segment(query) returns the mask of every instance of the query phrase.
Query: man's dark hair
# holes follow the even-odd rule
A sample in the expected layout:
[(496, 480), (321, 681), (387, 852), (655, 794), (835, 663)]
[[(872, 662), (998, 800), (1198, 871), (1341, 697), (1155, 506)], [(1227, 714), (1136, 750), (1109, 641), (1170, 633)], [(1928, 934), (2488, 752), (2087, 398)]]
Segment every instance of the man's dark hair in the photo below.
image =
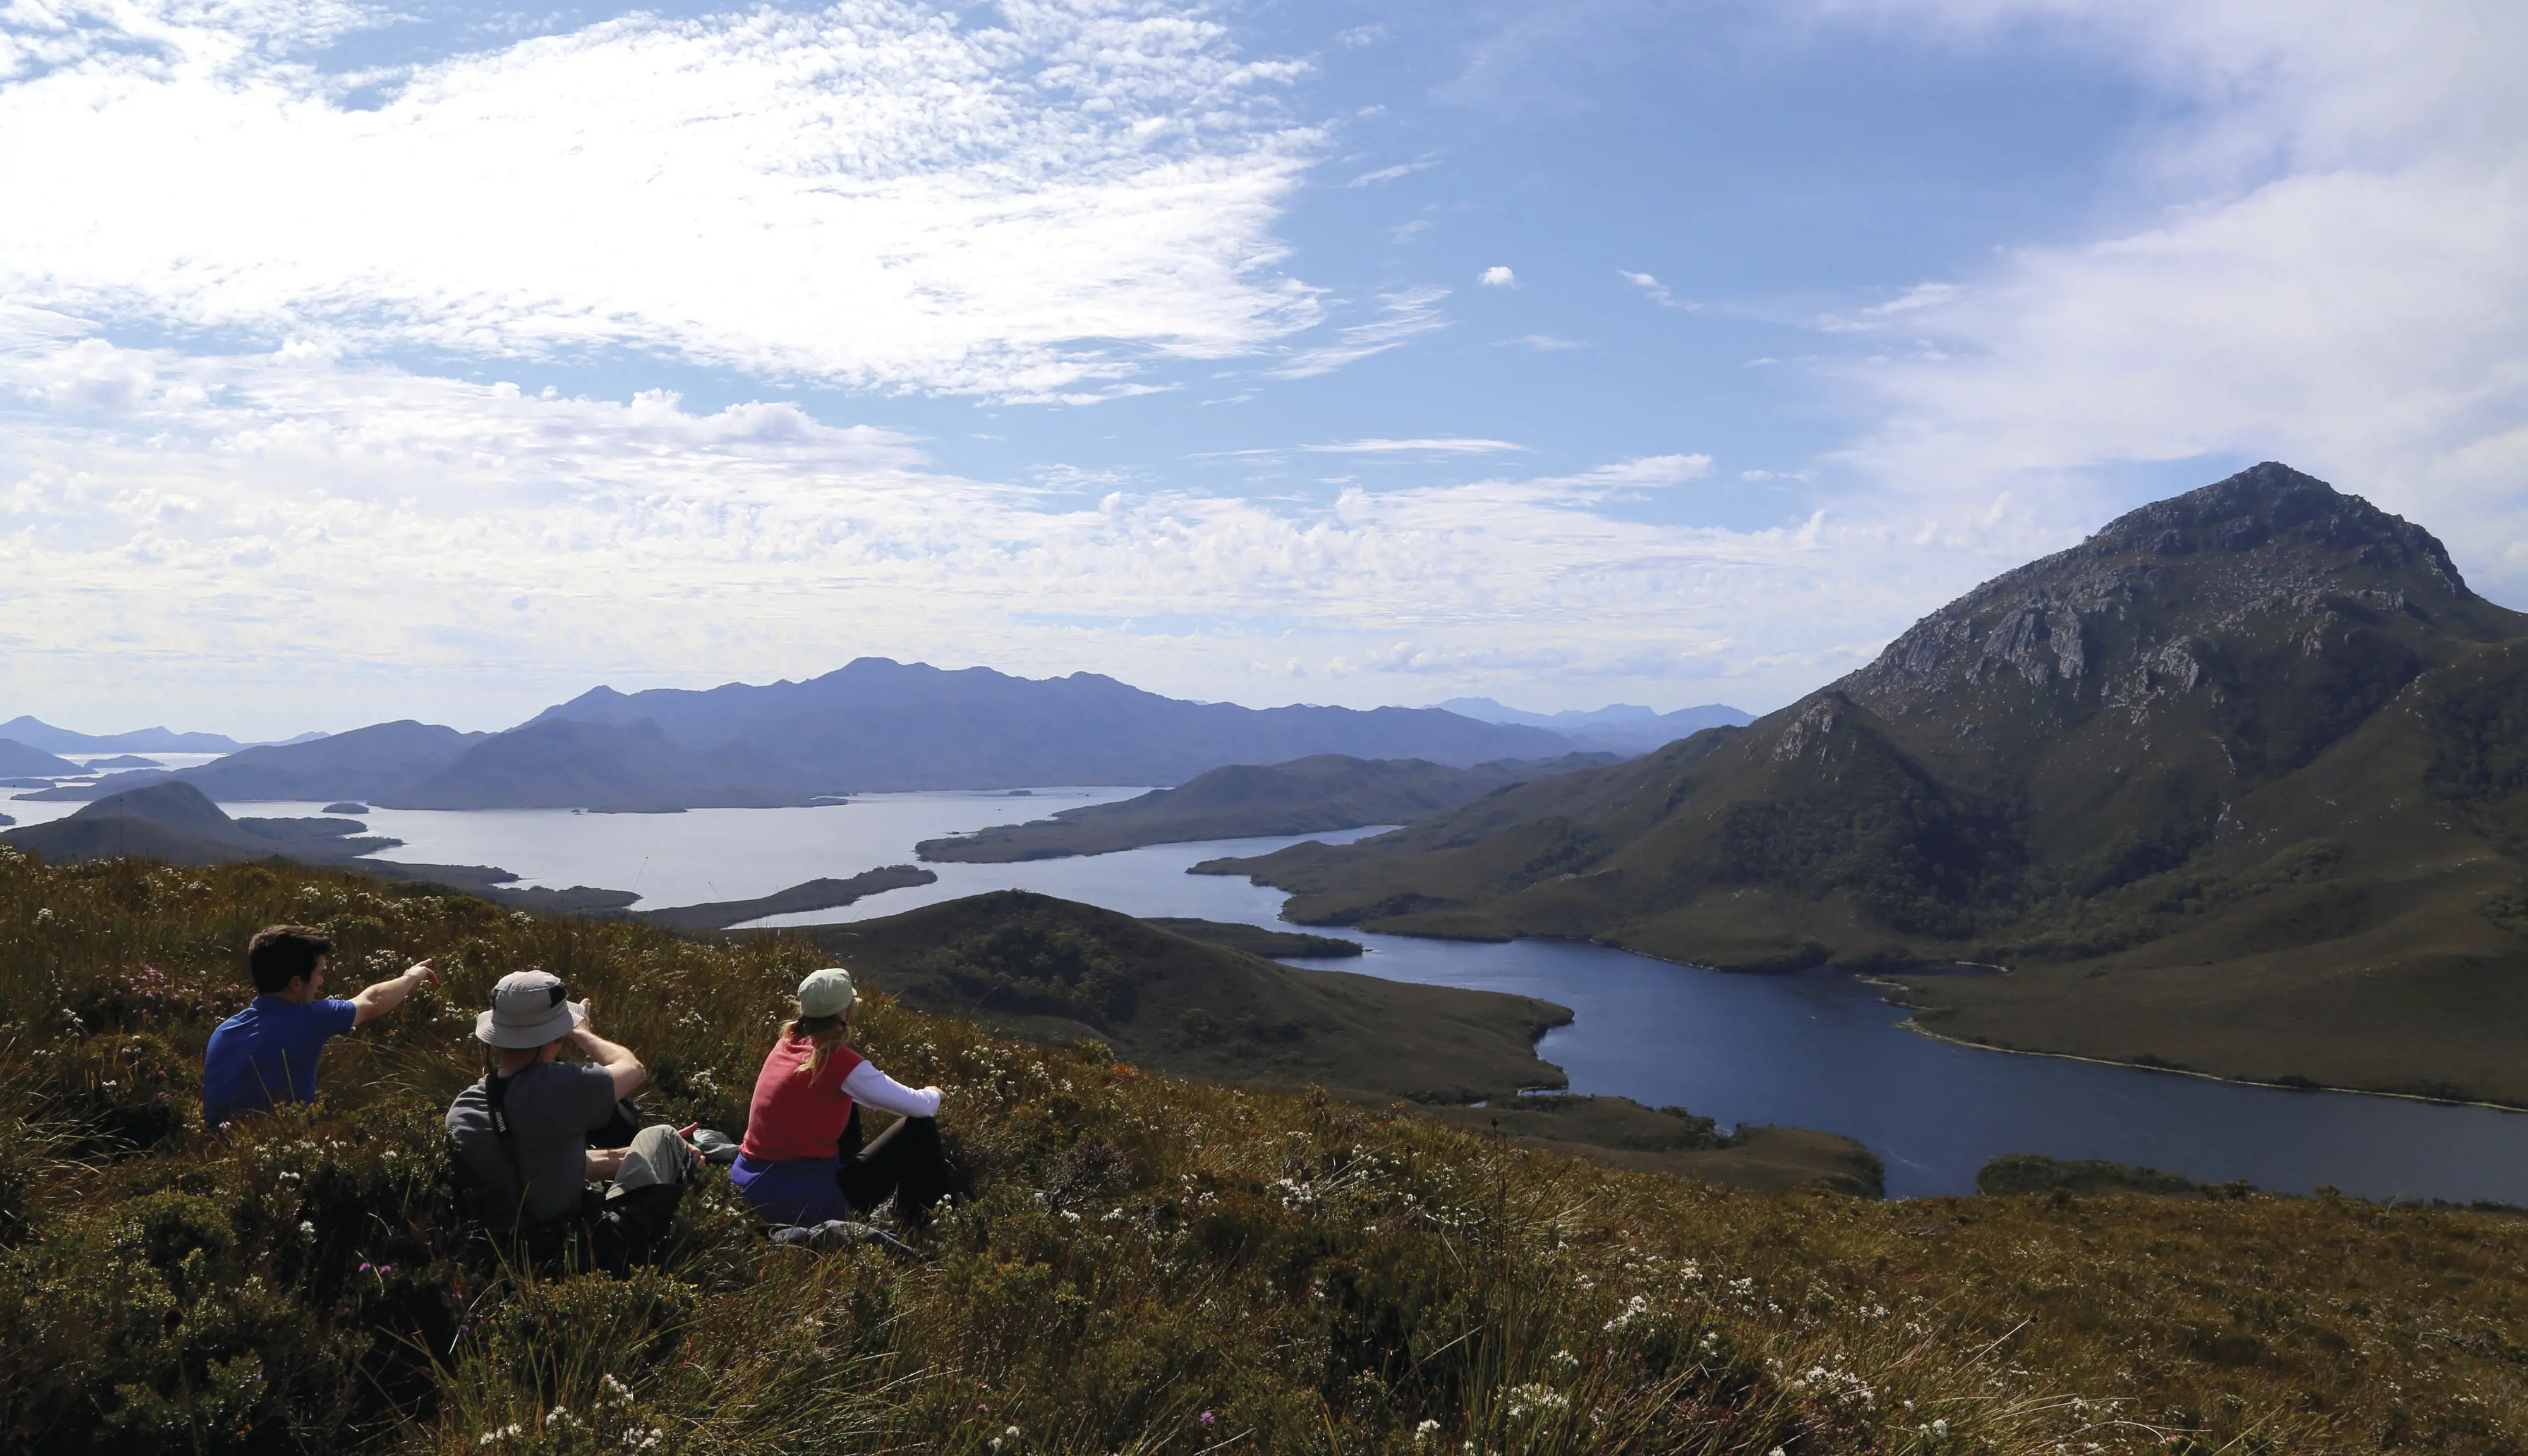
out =
[(268, 927), (252, 937), (246, 950), (250, 975), (258, 994), (278, 994), (286, 990), (293, 979), (313, 976), (319, 959), (332, 953), (333, 943), (322, 931), (308, 926), (281, 925)]

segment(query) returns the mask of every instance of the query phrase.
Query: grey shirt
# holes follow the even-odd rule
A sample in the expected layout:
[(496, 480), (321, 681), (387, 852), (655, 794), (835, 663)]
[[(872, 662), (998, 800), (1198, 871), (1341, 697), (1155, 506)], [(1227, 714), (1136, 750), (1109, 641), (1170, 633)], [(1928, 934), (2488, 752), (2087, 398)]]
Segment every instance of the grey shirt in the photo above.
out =
[(512, 1131), (511, 1146), (504, 1149), (496, 1131), (482, 1082), (467, 1087), (452, 1103), (445, 1118), (461, 1174), (481, 1193), (486, 1217), (515, 1212), (523, 1205), (525, 1221), (540, 1222), (577, 1211), (585, 1184), (589, 1133), (606, 1124), (615, 1114), (616, 1096), (611, 1073), (593, 1064), (535, 1063), (506, 1078), (505, 1109)]

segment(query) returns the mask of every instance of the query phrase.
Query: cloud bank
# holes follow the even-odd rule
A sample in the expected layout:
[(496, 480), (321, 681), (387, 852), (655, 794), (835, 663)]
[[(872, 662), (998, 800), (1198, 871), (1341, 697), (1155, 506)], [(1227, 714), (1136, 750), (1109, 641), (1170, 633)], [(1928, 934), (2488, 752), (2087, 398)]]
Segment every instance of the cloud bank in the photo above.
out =
[(763, 9), (679, 22), (644, 14), (382, 75), (329, 76), (303, 63), (311, 48), (386, 17), (326, 5), (12, 7), (0, 73), (0, 296), (97, 320), (273, 339), (319, 333), (354, 346), (530, 359), (629, 347), (769, 378), (1042, 398), (1131, 377), (1148, 355), (1213, 358), (1248, 352), (1315, 321), (1314, 293), (1280, 274), (1271, 225), (1317, 138), (1283, 116), (1278, 94), (1299, 66), (1239, 59), (1220, 24), (1157, 4), (1009, 0), (981, 26), (901, 0), (852, 0), (803, 16)]
[[(0, 659), (19, 702), (124, 702), (144, 681), (154, 702), (245, 731), (276, 732), (322, 701), (359, 702), (323, 726), (345, 727), (389, 709), (502, 724), (597, 680), (624, 686), (797, 676), (871, 651), (1045, 674), (1105, 666), (1185, 694), (1378, 702), (1397, 696), (1393, 672), (1668, 679), (1728, 674), (1735, 646), (1802, 652), (1819, 621), (1851, 621), (1851, 598), (1757, 585), (1817, 555), (1818, 529), (1751, 532), (1639, 525), (1606, 508), (1709, 474), (1704, 456), (1645, 457), (1572, 475), (1343, 492), (1315, 504), (1175, 490), (1116, 491), (1091, 507), (1066, 490), (963, 479), (935, 468), (918, 442), (877, 430), (833, 428), (779, 402), (696, 413), (662, 392), (618, 401), (548, 396), (359, 364), (305, 346), (213, 357), (113, 345), (51, 314), (0, 316), (0, 393), (50, 404), (9, 419), (20, 467), (0, 498)], [(1498, 441), (1346, 442), (1341, 452), (1480, 454), (1517, 447)]]
[(1995, 542), (2058, 541), (2081, 517), (2094, 524), (2095, 471), (2192, 459), (2282, 458), (2441, 531), (2478, 586), (2513, 603), (2528, 602), (2528, 93), (2515, 78), (2528, 54), (2528, 9), (2464, 0), (2376, 6), (2349, 0), (1864, 0), (1821, 7), (1839, 20), (1928, 30), (1967, 46), (2035, 30), (2117, 57), (2193, 118), (2152, 133), (2133, 161), (2143, 195), (2130, 222), (2077, 245), (2011, 249), (1988, 273), (1938, 281), (1829, 327), (1877, 349), (1845, 370), (1871, 424), (1849, 459), (1956, 540), (1971, 540), (1999, 492), (2017, 494)]

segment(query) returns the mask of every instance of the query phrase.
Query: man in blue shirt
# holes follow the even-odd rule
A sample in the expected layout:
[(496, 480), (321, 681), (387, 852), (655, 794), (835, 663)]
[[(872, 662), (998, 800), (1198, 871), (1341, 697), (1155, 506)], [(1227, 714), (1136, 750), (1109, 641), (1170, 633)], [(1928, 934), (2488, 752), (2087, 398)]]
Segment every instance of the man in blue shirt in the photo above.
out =
[(264, 1111), (279, 1103), (315, 1101), (317, 1063), (325, 1041), (398, 1007), (421, 982), (438, 980), (427, 960), (413, 965), (397, 977), (368, 985), (348, 1000), (320, 999), (333, 945), (321, 931), (306, 926), (271, 926), (252, 937), (246, 954), (257, 995), (249, 1006), (218, 1026), (207, 1043), (204, 1074), (204, 1119), (214, 1129), (238, 1115)]

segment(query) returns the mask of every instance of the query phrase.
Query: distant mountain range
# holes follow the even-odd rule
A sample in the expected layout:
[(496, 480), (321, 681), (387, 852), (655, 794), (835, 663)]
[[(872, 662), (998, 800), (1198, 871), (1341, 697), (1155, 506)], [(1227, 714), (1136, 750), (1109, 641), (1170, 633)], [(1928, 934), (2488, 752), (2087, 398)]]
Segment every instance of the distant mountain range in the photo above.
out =
[(178, 733), (159, 726), (112, 735), (93, 735), (58, 728), (24, 714), (0, 725), (0, 737), (51, 754), (87, 753), (229, 753), (240, 748), (239, 742), (220, 734), (191, 732)]
[(1538, 727), (1563, 734), (1585, 749), (1599, 749), (1629, 754), (1646, 753), (1712, 726), (1742, 726), (1753, 721), (1753, 715), (1726, 704), (1703, 704), (1661, 714), (1642, 704), (1613, 704), (1595, 710), (1566, 710), (1546, 714), (1510, 708), (1490, 698), (1458, 698), (1435, 705), (1441, 709), (1488, 722)]
[(812, 681), (624, 694), (600, 687), (501, 734), (469, 734), (410, 721), (377, 725), (299, 745), (251, 748), (194, 769), (111, 775), (93, 784), (62, 786), (30, 797), (82, 800), (169, 779), (195, 784), (220, 802), (351, 800), (396, 808), (571, 807), (614, 811), (804, 805), (860, 793), (934, 789), (987, 789), (1058, 784), (1177, 784), (1229, 763), (1276, 763), (1327, 753), (1366, 758), (1420, 758), (1448, 765), (1560, 757), (1573, 750), (1568, 737), (1533, 726), (1488, 723), (1437, 709), (1290, 706), (1264, 709), (1167, 699), (1092, 673), (1033, 681), (978, 667), (953, 671), (866, 657)]
[[(1292, 890), (1291, 919), (1410, 934), (1581, 937), (1709, 965), (1785, 969), (1830, 962), (1902, 977), (1925, 1026), (1976, 1041), (2252, 1077), (2528, 1103), (2528, 617), (2474, 595), (2430, 533), (2285, 466), (2270, 464), (2114, 520), (2084, 544), (2001, 576), (1922, 620), (1866, 667), (1745, 728), (1712, 729), (1639, 760), (1515, 787), (1376, 840), (1209, 864)], [(2008, 966), (2006, 976), (1912, 975), (1950, 961)]]
[(731, 685), (706, 691), (657, 690), (627, 696), (602, 687), (537, 716), (519, 734), (569, 723), (627, 730), (646, 720), (665, 742), (691, 752), (684, 771), (760, 784), (793, 796), (949, 788), (1000, 788), (1054, 784), (1175, 784), (1228, 763), (1276, 763), (1328, 752), (1362, 757), (1420, 757), (1460, 766), (1499, 758), (1559, 756), (1570, 745), (1556, 735), (1522, 726), (1487, 724), (1434, 709), (1288, 706), (1264, 709), (1168, 699), (1093, 673), (1032, 681), (978, 667), (953, 671), (864, 657), (812, 681), (764, 686)]
[[(55, 727), (32, 717), (23, 715), (0, 725), (0, 737), (52, 754), (179, 753), (225, 754), (243, 746), (226, 735), (198, 732), (177, 732), (158, 727), (107, 735), (86, 734)], [(280, 742), (288, 744), (305, 743), (327, 736), (320, 732), (310, 732)]]
[(20, 797), (37, 800), (96, 800), (149, 783), (184, 782), (218, 802), (313, 802), (342, 800), (369, 802), (425, 780), (490, 735), (402, 720), (293, 744), (246, 748), (199, 767), (174, 771), (148, 770), (110, 774), (92, 784), (69, 785)]

